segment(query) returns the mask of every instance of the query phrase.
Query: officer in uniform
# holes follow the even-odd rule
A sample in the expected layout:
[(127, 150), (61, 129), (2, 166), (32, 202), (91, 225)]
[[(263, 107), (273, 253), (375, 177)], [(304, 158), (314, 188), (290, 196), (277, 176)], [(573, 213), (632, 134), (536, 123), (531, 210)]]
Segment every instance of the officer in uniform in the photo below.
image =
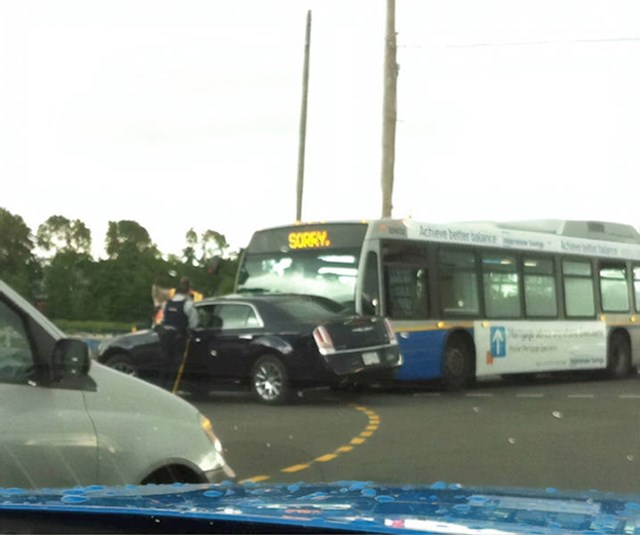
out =
[(191, 289), (188, 277), (182, 277), (176, 287), (174, 296), (164, 304), (164, 308), (162, 324), (159, 335), (163, 366), (161, 386), (167, 390), (172, 391), (182, 359), (187, 348), (188, 332), (198, 326), (198, 316), (190, 293)]

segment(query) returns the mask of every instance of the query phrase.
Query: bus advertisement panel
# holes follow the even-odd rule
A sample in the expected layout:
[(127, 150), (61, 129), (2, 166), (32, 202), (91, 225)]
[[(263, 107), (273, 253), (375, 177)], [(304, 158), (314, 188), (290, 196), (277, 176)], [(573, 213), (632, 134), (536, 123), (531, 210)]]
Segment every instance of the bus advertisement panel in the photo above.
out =
[(481, 376), (512, 373), (534, 373), (542, 371), (558, 371), (602, 368), (606, 367), (606, 326), (604, 322), (596, 321), (517, 322), (513, 321), (497, 322), (474, 322), (474, 341), (476, 349), (481, 357), (476, 360), (476, 376)]
[(612, 223), (552, 220), (510, 223), (466, 223), (442, 225), (396, 220), (379, 220), (371, 222), (304, 224), (256, 231), (240, 263), (236, 287), (237, 292), (290, 292), (316, 294), (333, 299), (356, 313), (383, 315), (392, 320), (405, 362), (395, 373), (399, 381), (441, 380), (448, 389), (459, 389), (481, 376), (599, 369), (609, 377), (625, 377), (640, 364), (640, 234), (631, 227)]

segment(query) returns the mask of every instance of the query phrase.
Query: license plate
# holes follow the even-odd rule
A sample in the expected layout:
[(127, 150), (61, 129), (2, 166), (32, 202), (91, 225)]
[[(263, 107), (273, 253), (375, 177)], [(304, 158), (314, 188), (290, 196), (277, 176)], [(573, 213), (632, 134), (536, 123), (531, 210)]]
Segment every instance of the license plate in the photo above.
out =
[(364, 352), (362, 355), (363, 361), (365, 365), (372, 365), (379, 364), (380, 360), (379, 356), (377, 352)]

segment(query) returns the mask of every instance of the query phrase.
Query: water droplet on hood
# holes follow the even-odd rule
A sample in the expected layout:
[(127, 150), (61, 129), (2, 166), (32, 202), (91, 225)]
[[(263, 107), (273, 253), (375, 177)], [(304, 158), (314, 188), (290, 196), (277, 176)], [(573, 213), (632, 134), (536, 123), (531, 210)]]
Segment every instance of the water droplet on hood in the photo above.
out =
[(86, 497), (85, 496), (75, 495), (65, 495), (60, 499), (64, 503), (82, 503), (90, 500)]

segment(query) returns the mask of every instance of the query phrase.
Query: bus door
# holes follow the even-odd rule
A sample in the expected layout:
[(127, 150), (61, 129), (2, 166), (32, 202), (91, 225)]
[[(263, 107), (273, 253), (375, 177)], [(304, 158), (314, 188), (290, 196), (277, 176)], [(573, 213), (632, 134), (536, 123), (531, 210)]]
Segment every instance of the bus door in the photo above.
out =
[(440, 375), (440, 352), (437, 338), (441, 336), (428, 320), (431, 316), (432, 296), (429, 277), (430, 271), (430, 256), (428, 252), (428, 244), (404, 240), (388, 240), (381, 243), (382, 263), (383, 300), (382, 313), (392, 320), (404, 359), (404, 364), (398, 371), (396, 375), (399, 379), (418, 380), (435, 378)]

